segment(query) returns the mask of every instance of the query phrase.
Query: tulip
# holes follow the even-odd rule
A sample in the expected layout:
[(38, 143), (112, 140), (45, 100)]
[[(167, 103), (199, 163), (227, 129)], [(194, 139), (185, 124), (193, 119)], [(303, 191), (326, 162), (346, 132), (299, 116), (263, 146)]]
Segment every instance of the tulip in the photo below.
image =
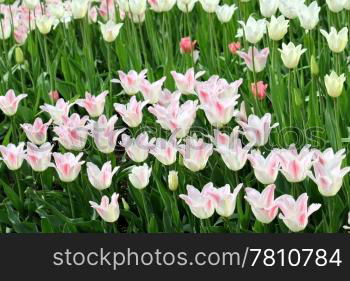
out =
[(118, 117), (114, 115), (108, 120), (105, 115), (101, 115), (97, 121), (90, 121), (90, 127), (91, 133), (94, 139), (94, 142), (100, 152), (107, 154), (111, 153), (114, 151), (118, 137), (122, 133), (126, 130), (124, 129), (114, 130), (114, 126), (118, 119)]
[(333, 27), (332, 26), (329, 33), (328, 33), (324, 30), (320, 29), (321, 34), (325, 37), (328, 43), (328, 45), (332, 52), (339, 53), (343, 52), (348, 42), (348, 28), (346, 27), (342, 28), (339, 32)]
[(279, 156), (282, 170), (281, 171), (288, 181), (292, 183), (303, 182), (307, 176), (308, 172), (312, 166), (312, 160), (314, 155), (314, 151), (310, 151), (309, 145), (304, 146), (298, 154), (298, 151), (293, 143), (288, 149), (276, 150), (276, 152)]
[(109, 43), (110, 43), (116, 40), (116, 39), (119, 34), (120, 30), (123, 25), (123, 23), (116, 24), (113, 20), (109, 20), (106, 24), (100, 23), (101, 32), (104, 40)]
[(189, 100), (180, 106), (179, 101), (173, 103), (166, 107), (157, 104), (153, 106), (148, 108), (149, 112), (154, 115), (157, 119), (157, 123), (159, 123), (164, 130), (170, 130), (172, 134), (175, 134), (177, 138), (184, 138), (188, 134), (190, 129), (194, 122), (196, 117), (197, 105), (198, 101), (193, 101)]
[(107, 162), (103, 165), (101, 170), (94, 164), (90, 162), (87, 163), (87, 172), (89, 181), (93, 187), (97, 189), (98, 190), (104, 190), (110, 187), (112, 183), (112, 179), (113, 177), (119, 169), (119, 167), (115, 167), (112, 171), (112, 166), (110, 161), (108, 162)]
[(234, 13), (238, 8), (235, 4), (234, 4), (230, 6), (226, 4), (222, 5), (224, 6), (217, 6), (216, 9), (216, 13), (218, 18), (221, 23), (227, 23), (231, 20)]
[(120, 143), (121, 146), (124, 147), (127, 154), (130, 158), (133, 161), (139, 163), (144, 162), (148, 157), (150, 148), (151, 148), (153, 140), (149, 141), (149, 137), (147, 133), (148, 132), (146, 132), (139, 135), (134, 139), (130, 138), (128, 135), (124, 134), (121, 136), (122, 140)]
[(286, 20), (284, 16), (282, 15), (277, 18), (274, 16), (272, 16), (270, 22), (267, 22), (268, 36), (269, 34), (270, 39), (274, 41), (278, 41), (282, 40), (287, 33), (288, 32), (289, 24), (289, 20)]
[(37, 145), (41, 145), (45, 143), (47, 139), (47, 132), (48, 128), (51, 124), (51, 120), (44, 124), (41, 118), (36, 118), (33, 124), (27, 124), (29, 123), (22, 124), (20, 125), (29, 140), (33, 143)]
[(148, 2), (150, 5), (152, 10), (159, 13), (162, 12), (167, 12), (171, 10), (175, 4), (176, 2), (176, 0), (148, 0)]
[(259, 42), (262, 38), (266, 31), (266, 19), (256, 20), (251, 16), (250, 16), (247, 21), (246, 23), (239, 21), (239, 22), (242, 26), (244, 30), (244, 35), (248, 42), (252, 43), (250, 44), (255, 44)]
[[(98, 12), (96, 7), (90, 7), (88, 11), (88, 20), (89, 24), (95, 23), (97, 22)], [(100, 14), (102, 13), (100, 8)], [(110, 17), (113, 18), (115, 17)]]
[(92, 96), (90, 93), (86, 92), (85, 95), (85, 99), (78, 99), (76, 103), (87, 111), (90, 117), (95, 118), (93, 117), (98, 117), (103, 114), (104, 109), (106, 100), (106, 96), (108, 95), (108, 91), (103, 91), (100, 95), (96, 96)]
[(285, 43), (282, 43), (282, 49), (279, 49), (281, 56), (283, 62), (286, 67), (290, 69), (293, 69), (297, 67), (299, 63), (301, 55), (306, 52), (306, 49), (302, 49), (302, 45), (295, 46), (294, 43), (290, 42), (287, 46)]
[(293, 197), (289, 195), (283, 195), (276, 199), (276, 204), (280, 209), (282, 213), (278, 216), (292, 232), (297, 232), (301, 231), (305, 229), (308, 223), (308, 217), (320, 208), (322, 204), (312, 204), (308, 207), (307, 205), (308, 197), (307, 193), (302, 193), (295, 202)]
[(147, 105), (148, 101), (142, 102), (137, 102), (136, 97), (132, 96), (128, 104), (125, 104), (127, 105), (115, 103), (114, 106), (115, 110), (119, 113), (123, 120), (128, 126), (133, 128), (138, 127), (141, 123), (143, 118), (142, 109)]
[[(101, 3), (99, 8), (99, 12), (101, 16), (105, 19), (115, 19), (116, 13), (115, 8), (117, 4), (115, 0), (101, 0)], [(92, 7), (95, 8), (96, 11), (96, 7)], [(96, 16), (97, 18), (97, 13)]]
[(240, 51), (241, 46), (240, 42), (233, 42), (229, 44), (228, 47), (231, 53), (235, 55), (236, 54), (239, 49)]
[(58, 141), (65, 149), (70, 150), (79, 151), (83, 150), (86, 144), (88, 136), (89, 130), (89, 126), (86, 124), (88, 120), (88, 116), (80, 117), (76, 112), (69, 117), (64, 117), (64, 120), (62, 124), (54, 128), (53, 130), (58, 137), (53, 138), (54, 141)]
[(43, 172), (48, 169), (51, 165), (51, 162), (52, 150), (54, 146), (49, 143), (45, 143), (39, 147), (34, 144), (30, 143), (27, 143), (27, 153), (25, 157), (26, 160), (31, 167), (35, 172)]
[(90, 0), (72, 0), (71, 5), (71, 11), (74, 19), (81, 19), (85, 17), (87, 13)]
[(205, 74), (204, 70), (195, 74), (194, 69), (195, 68), (191, 68), (187, 70), (185, 74), (178, 73), (175, 71), (171, 71), (171, 75), (173, 76), (177, 88), (182, 94), (186, 95), (191, 94), (195, 94), (195, 87), (197, 83), (197, 79)]
[(196, 40), (194, 41), (192, 41), (190, 37), (185, 37), (181, 39), (180, 44), (180, 50), (181, 54), (191, 54), (193, 51), (197, 42)]
[(200, 4), (201, 3), (203, 10), (207, 12), (208, 13), (213, 13), (215, 12), (217, 7), (219, 4), (220, 0), (199, 0)]
[(238, 127), (235, 127), (232, 131), (231, 135), (229, 136), (217, 130), (214, 131), (215, 137), (213, 140), (215, 144), (216, 148), (215, 150), (220, 154), (222, 159), (228, 168), (233, 171), (237, 171), (242, 169), (246, 163), (248, 155), (251, 145), (247, 145), (243, 147), (240, 139), (239, 138), (239, 134)]
[(244, 134), (248, 141), (256, 146), (265, 146), (268, 141), (271, 130), (279, 125), (278, 123), (274, 123), (271, 127), (271, 115), (270, 113), (266, 113), (262, 118), (257, 117), (259, 116), (253, 115), (253, 114), (248, 117), (248, 119), (247, 123), (242, 121), (241, 121), (236, 122), (243, 128)]
[(14, 37), (17, 44), (22, 45), (25, 43), (28, 37), (29, 30), (27, 29), (29, 28), (24, 25), (18, 25), (20, 26), (15, 26), (13, 32)]
[(178, 172), (176, 171), (170, 171), (168, 175), (168, 186), (169, 190), (173, 191), (174, 193), (178, 188)]
[(341, 74), (339, 77), (333, 70), (330, 75), (326, 75), (324, 78), (325, 83), (328, 95), (334, 98), (338, 97), (342, 94), (344, 83), (346, 80), (345, 74)]
[(57, 153), (53, 153), (53, 157), (55, 162), (55, 164), (51, 164), (56, 170), (61, 181), (66, 183), (73, 182), (78, 176), (81, 170), (81, 166), (85, 163), (85, 161), (81, 161), (79, 160), (83, 157), (83, 153), (79, 153), (77, 156), (73, 156), (75, 155), (71, 153), (63, 153), (65, 154)]
[(186, 144), (179, 145), (179, 151), (183, 158), (183, 162), (186, 168), (187, 168), (193, 172), (197, 172), (203, 170), (206, 166), (209, 158), (213, 152), (213, 145), (211, 144), (205, 143), (203, 139), (198, 139), (195, 135), (192, 137), (186, 137)]
[(273, 16), (277, 11), (279, 4), (279, 0), (259, 0), (260, 11), (263, 16), (267, 18), (269, 18)]
[(259, 81), (259, 82), (251, 84), (251, 90), (253, 94), (257, 99), (262, 100), (266, 97), (266, 91), (268, 87), (268, 84), (264, 84), (264, 82), (263, 81)]
[(100, 205), (92, 201), (89, 201), (90, 204), (92, 208), (94, 208), (103, 220), (109, 223), (113, 223), (117, 221), (119, 217), (120, 213), (119, 203), (118, 202), (119, 194), (113, 193), (111, 198), (111, 202), (107, 196), (102, 197)]
[(346, 10), (350, 10), (350, 0), (345, 0), (344, 7)]
[(270, 152), (270, 154), (265, 158), (261, 154), (259, 151), (254, 150), (247, 156), (253, 168), (256, 179), (261, 183), (266, 185), (274, 183), (276, 181), (280, 167), (280, 162), (279, 157), (274, 150)]
[(9, 19), (5, 18), (0, 20), (0, 39), (2, 40), (6, 40), (11, 37), (11, 23)]
[(346, 0), (326, 0), (327, 5), (330, 11), (331, 11), (335, 13), (337, 13), (343, 10), (345, 5)]
[(257, 48), (253, 47), (255, 48), (250, 47), (247, 53), (240, 51), (236, 53), (242, 58), (243, 58), (249, 70), (258, 73), (264, 70), (266, 66), (267, 59), (269, 54), (269, 48), (266, 48), (260, 51)]
[(181, 93), (180, 91), (176, 91), (173, 93), (166, 89), (164, 89), (160, 94), (158, 104), (163, 107), (167, 107), (173, 103), (179, 103), (180, 97), (181, 97)]
[(212, 183), (209, 183), (203, 187), (202, 191), (200, 191), (191, 185), (187, 185), (186, 190), (187, 188), (187, 194), (182, 194), (178, 196), (184, 200), (189, 207), (191, 211), (194, 216), (200, 219), (208, 219), (214, 214), (215, 210), (215, 202), (213, 198), (208, 191), (213, 191)]
[(176, 162), (177, 152), (177, 144), (176, 139), (173, 135), (169, 140), (166, 140), (161, 138), (157, 138), (155, 144), (153, 144), (151, 148), (150, 153), (157, 158), (158, 161), (167, 166), (174, 164)]
[(153, 83), (152, 83), (145, 79), (140, 84), (140, 90), (144, 98), (144, 99), (148, 101), (148, 103), (153, 104), (158, 103), (160, 95), (162, 91), (163, 84), (166, 79), (166, 77), (164, 77), (159, 80)]
[(149, 168), (147, 164), (146, 163), (142, 165), (144, 166), (135, 166), (131, 169), (131, 173), (129, 175), (129, 179), (131, 183), (135, 188), (140, 190), (143, 189), (148, 186), (150, 177), (151, 176), (152, 168)]
[(36, 6), (40, 4), (40, 0), (23, 0), (23, 4), (26, 5), (24, 6), (31, 10), (33, 10), (37, 7)]
[(147, 3), (146, 0), (129, 0), (129, 7), (131, 14), (139, 16), (144, 14), (146, 10)]
[(68, 117), (69, 112), (70, 108), (75, 104), (70, 104), (69, 102), (65, 102), (64, 99), (60, 98), (62, 99), (57, 100), (56, 105), (54, 106), (47, 104), (40, 106), (41, 110), (48, 113), (53, 121), (54, 124), (59, 125), (63, 123), (65, 118)]
[(44, 35), (48, 34), (51, 30), (54, 20), (53, 18), (46, 15), (43, 15), (37, 18), (36, 19), (36, 25), (40, 33)]
[(336, 195), (339, 191), (343, 184), (343, 179), (346, 174), (350, 172), (350, 167), (346, 167), (341, 170), (341, 163), (345, 157), (345, 149), (343, 149), (334, 154), (333, 150), (334, 149), (330, 148), (323, 152), (315, 152), (316, 160), (313, 164), (314, 174), (310, 171), (308, 171), (308, 176), (317, 184), (319, 192), (324, 196), (328, 197)]
[(0, 145), (0, 152), (2, 156), (2, 158), (0, 158), (0, 160), (4, 161), (4, 162), (9, 170), (15, 171), (21, 168), (23, 161), (25, 157), (24, 145), (25, 145), (23, 141), (16, 146), (13, 144), (9, 144), (6, 146)]
[(309, 6), (303, 5), (302, 5), (298, 16), (302, 27), (306, 30), (311, 30), (315, 28), (319, 21), (319, 14), (321, 9), (318, 5), (316, 1), (313, 1)]
[(59, 92), (56, 90), (52, 90), (54, 91), (50, 91), (48, 94), (48, 95), (53, 103), (56, 103), (59, 99)]
[(275, 199), (274, 198), (274, 194), (276, 187), (273, 183), (264, 189), (261, 193), (255, 189), (251, 188), (246, 188), (245, 190), (246, 194), (244, 198), (247, 200), (251, 207), (253, 213), (256, 219), (262, 223), (267, 224), (271, 223), (277, 215), (278, 211), (278, 207)]
[(287, 18), (289, 19), (293, 19), (297, 17), (302, 5), (304, 4), (305, 0), (279, 0), (279, 9), (282, 14)]
[(311, 58), (311, 74), (315, 76), (318, 76), (319, 74), (319, 66), (314, 55), (312, 55)]
[(19, 104), (21, 100), (27, 97), (27, 94), (21, 94), (17, 96), (15, 94), (14, 90), (10, 89), (12, 90), (8, 90), (5, 96), (0, 96), (0, 108), (4, 114), (8, 116), (12, 116), (15, 115), (18, 109)]
[(177, 5), (178, 9), (185, 13), (188, 13), (192, 11), (194, 7), (198, 0), (177, 0)]
[(134, 95), (139, 92), (141, 83), (145, 78), (147, 71), (148, 70), (144, 70), (139, 73), (140, 74), (136, 73), (133, 69), (126, 74), (122, 71), (118, 71), (119, 76), (120, 80), (116, 79), (112, 79), (111, 82), (114, 83), (120, 83), (122, 87), (126, 94), (130, 95)]
[(211, 188), (209, 189), (208, 190), (208, 194), (212, 197), (215, 202), (215, 209), (218, 215), (219, 215), (225, 218), (228, 218), (232, 216), (234, 212), (236, 205), (237, 196), (243, 185), (244, 184), (239, 184), (234, 190), (231, 194), (230, 187), (230, 185), (226, 185), (218, 189), (214, 188), (213, 184), (211, 183), (210, 183), (206, 185)]

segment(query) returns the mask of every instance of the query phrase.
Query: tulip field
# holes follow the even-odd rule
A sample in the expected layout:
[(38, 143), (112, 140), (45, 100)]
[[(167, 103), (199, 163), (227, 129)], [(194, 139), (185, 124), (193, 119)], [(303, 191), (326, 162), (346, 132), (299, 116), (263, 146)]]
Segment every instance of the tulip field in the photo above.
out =
[(55, 0), (0, 0), (0, 233), (327, 233), (344, 233), (350, 230), (350, 96), (350, 48), (348, 43), (350, 19), (350, 0)]

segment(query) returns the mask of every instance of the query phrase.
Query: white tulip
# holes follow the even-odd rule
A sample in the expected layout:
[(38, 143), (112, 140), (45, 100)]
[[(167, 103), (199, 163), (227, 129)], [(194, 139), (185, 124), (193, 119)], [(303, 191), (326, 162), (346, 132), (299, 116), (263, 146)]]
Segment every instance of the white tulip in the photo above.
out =
[(269, 18), (275, 14), (278, 8), (279, 4), (279, 0), (259, 0), (260, 11), (263, 16)]
[(235, 4), (234, 4), (230, 6), (225, 4), (226, 5), (221, 6), (217, 6), (216, 11), (217, 16), (220, 22), (223, 23), (227, 23), (231, 20), (234, 13), (238, 8)]
[(325, 30), (320, 30), (321, 33), (327, 40), (329, 47), (333, 52), (338, 53), (342, 52), (345, 48), (348, 42), (348, 28), (346, 27), (342, 28), (338, 33), (334, 27), (330, 27), (332, 28), (328, 34)]
[(306, 49), (302, 49), (302, 45), (295, 46), (294, 43), (290, 42), (287, 46), (284, 42), (282, 45), (282, 49), (278, 49), (281, 53), (281, 57), (284, 64), (287, 68), (291, 69), (296, 68), (299, 63), (300, 58), (302, 54), (306, 52)]
[(289, 26), (289, 20), (286, 20), (284, 16), (282, 15), (277, 18), (274, 16), (272, 16), (270, 22), (267, 23), (268, 34), (271, 40), (276, 41), (282, 40), (285, 35), (287, 34)]
[(250, 16), (247, 21), (246, 23), (239, 21), (239, 22), (242, 26), (244, 30), (244, 34), (248, 42), (255, 44), (259, 42), (261, 40), (263, 36), (266, 31), (266, 20), (264, 19), (256, 20), (252, 17)]
[(339, 77), (333, 70), (330, 75), (326, 75), (324, 78), (327, 91), (328, 95), (335, 98), (340, 96), (343, 90), (343, 86), (345, 81), (346, 81), (345, 74), (341, 74)]
[(306, 30), (311, 30), (315, 28), (319, 21), (319, 14), (321, 9), (316, 1), (313, 1), (309, 6), (303, 5), (299, 12), (299, 19), (302, 27)]

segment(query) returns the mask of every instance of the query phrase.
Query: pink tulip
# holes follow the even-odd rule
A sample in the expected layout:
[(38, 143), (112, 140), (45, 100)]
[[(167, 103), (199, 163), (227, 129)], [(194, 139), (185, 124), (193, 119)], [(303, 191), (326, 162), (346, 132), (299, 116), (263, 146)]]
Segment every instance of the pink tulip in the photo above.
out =
[(124, 105), (125, 104), (114, 103), (114, 107), (117, 112), (121, 116), (123, 120), (128, 126), (133, 128), (138, 127), (141, 123), (143, 118), (143, 114), (142, 112), (143, 108), (147, 105), (148, 101), (143, 102), (139, 102), (137, 101), (135, 96), (132, 96), (128, 104)]
[(251, 90), (253, 94), (257, 99), (262, 100), (266, 97), (266, 93), (268, 86), (268, 84), (264, 84), (264, 82), (263, 81), (259, 81), (259, 82), (251, 84)]
[(89, 117), (85, 116), (81, 118), (76, 112), (69, 117), (63, 117), (63, 123), (53, 129), (57, 136), (58, 137), (53, 138), (54, 141), (58, 141), (65, 149), (70, 150), (79, 151), (83, 150), (86, 144), (88, 136), (89, 131), (89, 127), (87, 124)]
[(83, 153), (79, 153), (77, 156), (73, 156), (75, 155), (71, 153), (60, 154), (62, 153), (53, 153), (53, 156), (55, 163), (50, 165), (55, 168), (58, 174), (61, 181), (64, 182), (73, 182), (78, 176), (81, 170), (81, 166), (85, 163), (85, 161), (81, 161), (79, 160), (83, 157)]
[(308, 207), (307, 202), (308, 204), (308, 197), (307, 193), (302, 193), (299, 197), (296, 202), (293, 197), (289, 195), (283, 195), (276, 199), (276, 203), (282, 212), (279, 216), (290, 230), (294, 232), (298, 232), (304, 230), (308, 223), (308, 217), (320, 208), (322, 204), (312, 204)]
[(90, 162), (87, 163), (87, 172), (89, 181), (93, 187), (97, 189), (98, 190), (104, 190), (110, 187), (112, 183), (112, 179), (113, 177), (119, 169), (119, 167), (115, 167), (112, 171), (112, 166), (110, 161), (108, 162), (107, 162), (102, 166), (101, 170), (94, 164)]
[(37, 145), (41, 145), (45, 143), (47, 139), (47, 132), (48, 128), (51, 124), (52, 120), (44, 124), (41, 118), (36, 118), (33, 124), (34, 125), (26, 123), (20, 125), (29, 140), (33, 143)]
[(156, 157), (158, 161), (167, 166), (170, 165), (174, 164), (176, 162), (177, 152), (177, 142), (175, 137), (171, 136), (169, 140), (166, 140), (161, 138), (157, 138), (155, 143), (152, 147), (150, 151), (151, 154)]
[(242, 100), (240, 107), (240, 109), (236, 116), (236, 122), (241, 122), (248, 123), (248, 119), (245, 106), (245, 102), (243, 101)]
[(99, 9), (99, 14), (105, 19), (115, 19), (115, 15), (116, 11), (115, 9), (117, 2), (116, 4), (114, 0), (101, 0), (101, 3)]
[(43, 172), (48, 169), (51, 165), (51, 162), (52, 150), (54, 146), (49, 143), (45, 143), (39, 147), (34, 144), (30, 143), (27, 143), (27, 153), (25, 157), (26, 160), (31, 167), (35, 172)]
[(96, 96), (92, 96), (90, 93), (86, 92), (85, 95), (85, 99), (78, 99), (76, 103), (80, 106), (86, 109), (86, 110), (90, 116), (90, 117), (95, 118), (93, 117), (98, 117), (103, 114), (104, 109), (105, 105), (106, 97), (108, 95), (108, 91), (103, 91), (100, 95)]
[(183, 54), (191, 54), (193, 51), (197, 42), (198, 41), (192, 41), (190, 37), (185, 37), (181, 39), (180, 44), (180, 52)]
[(235, 127), (232, 131), (231, 135), (229, 136), (217, 130), (214, 131), (215, 135), (214, 141), (216, 148), (215, 150), (220, 154), (222, 159), (228, 168), (233, 171), (237, 171), (242, 169), (246, 163), (248, 155), (251, 145), (247, 145), (243, 147), (240, 139), (239, 138), (239, 128)]
[[(20, 26), (15, 26), (13, 31), (15, 40), (17, 44), (22, 45), (26, 42), (28, 35), (28, 28), (24, 25), (18, 25)], [(35, 27), (35, 22), (34, 25)]]
[(148, 186), (152, 170), (152, 167), (150, 167), (145, 163), (141, 166), (136, 166), (132, 167), (131, 172), (128, 177), (131, 183), (135, 188), (140, 190), (145, 188)]
[(206, 166), (209, 158), (213, 152), (213, 145), (211, 144), (205, 143), (203, 139), (199, 139), (195, 136), (191, 137), (186, 137), (186, 144), (179, 145), (179, 151), (183, 158), (183, 162), (186, 168), (187, 168), (193, 172), (197, 172), (204, 169)]
[(251, 188), (245, 188), (246, 194), (245, 199), (247, 200), (251, 207), (253, 213), (257, 220), (265, 224), (271, 223), (277, 215), (278, 211), (278, 207), (275, 199), (274, 198), (274, 194), (276, 187), (274, 184), (270, 184), (261, 193), (255, 189)]
[(309, 149), (310, 145), (305, 145), (302, 149), (299, 154), (294, 144), (292, 144), (289, 149), (285, 149), (277, 150), (276, 151), (280, 159), (281, 167), (281, 171), (288, 181), (292, 183), (295, 183), (304, 181), (308, 174), (308, 171), (311, 169), (314, 152)]
[(145, 78), (147, 71), (148, 70), (144, 70), (139, 73), (139, 75), (136, 71), (132, 70), (126, 74), (122, 71), (118, 71), (119, 76), (120, 80), (116, 79), (112, 79), (111, 82), (114, 83), (120, 83), (126, 94), (130, 95), (134, 95), (140, 91), (140, 85), (141, 83)]
[(254, 174), (256, 178), (260, 183), (265, 184), (265, 185), (274, 183), (276, 181), (280, 167), (280, 161), (279, 157), (276, 152), (277, 151), (272, 151), (268, 154), (266, 158), (259, 153), (261, 152), (253, 150), (248, 156), (248, 159), (250, 162), (254, 170)]
[(269, 48), (266, 48), (260, 51), (257, 48), (253, 47), (255, 48), (250, 47), (247, 53), (241, 51), (237, 51), (237, 54), (242, 58), (243, 58), (247, 66), (250, 71), (254, 71), (254, 69), (256, 73), (258, 73), (264, 70), (266, 66), (267, 59), (269, 54)]
[(153, 106), (148, 108), (149, 112), (154, 115), (157, 119), (157, 123), (159, 123), (163, 129), (171, 131), (171, 133), (176, 135), (177, 138), (181, 138), (185, 137), (188, 133), (195, 120), (196, 116), (197, 106), (198, 101), (193, 101), (189, 100), (180, 106), (180, 102), (176, 101), (166, 107), (157, 104)]
[(90, 121), (90, 127), (91, 133), (94, 139), (94, 142), (100, 152), (107, 154), (111, 153), (114, 151), (118, 137), (121, 133), (125, 131), (125, 129), (114, 130), (114, 126), (118, 119), (118, 117), (114, 115), (108, 120), (105, 115), (101, 115), (97, 121)]
[(91, 7), (88, 11), (88, 20), (90, 24), (92, 23), (96, 23), (98, 18), (98, 14), (97, 9), (94, 5), (94, 7)]
[(90, 204), (92, 208), (94, 208), (103, 220), (109, 223), (113, 223), (117, 221), (119, 217), (120, 213), (119, 203), (118, 202), (119, 194), (113, 193), (111, 198), (111, 202), (107, 196), (102, 197), (100, 205), (92, 201), (89, 201)]
[(54, 91), (49, 92), (49, 94), (48, 94), (51, 100), (55, 103), (58, 101), (59, 97), (59, 92), (56, 90), (52, 90)]
[(211, 217), (215, 212), (216, 202), (208, 191), (215, 192), (212, 183), (209, 183), (203, 187), (202, 191), (200, 191), (191, 185), (187, 185), (186, 190), (187, 188), (187, 194), (182, 194), (178, 196), (184, 200), (189, 207), (193, 215), (200, 219), (207, 219)]
[(23, 161), (25, 157), (25, 153), (24, 148), (25, 145), (22, 141), (17, 147), (13, 144), (9, 144), (6, 146), (0, 145), (0, 152), (2, 156), (2, 158), (0, 158), (0, 160), (4, 161), (9, 170), (15, 171), (21, 168)]
[(181, 93), (185, 95), (192, 94), (196, 94), (195, 89), (195, 88), (197, 84), (197, 79), (204, 75), (206, 71), (201, 71), (196, 74), (195, 75), (194, 68), (189, 68), (185, 74), (178, 73), (175, 71), (171, 71), (171, 75), (173, 76), (177, 88)]
[(74, 103), (70, 104), (69, 102), (65, 102), (62, 98), (58, 100), (57, 101), (55, 105), (55, 106), (47, 104), (40, 106), (41, 110), (48, 113), (52, 119), (54, 123), (54, 124), (59, 125), (63, 123), (64, 122), (64, 118), (68, 117), (70, 108), (74, 105)]
[(147, 132), (137, 135), (136, 139), (130, 138), (131, 137), (125, 134), (121, 135), (122, 140), (120, 143), (121, 146), (124, 147), (127, 154), (130, 158), (133, 161), (139, 163), (144, 162), (148, 157), (150, 148), (151, 148), (153, 141), (153, 140), (149, 141), (149, 137), (147, 133)]
[(323, 153), (319, 151), (315, 151), (315, 156), (316, 160), (313, 164), (314, 174), (310, 171), (307, 172), (308, 176), (317, 184), (319, 192), (324, 196), (328, 197), (336, 195), (339, 191), (343, 184), (343, 179), (346, 174), (350, 172), (350, 167), (346, 167), (341, 169), (342, 160), (346, 157), (344, 148), (336, 153), (334, 153), (332, 148), (328, 148)]
[(163, 84), (166, 79), (166, 77), (164, 77), (159, 80), (153, 83), (152, 83), (145, 79), (140, 83), (140, 90), (143, 96), (145, 101), (148, 101), (148, 103), (153, 104), (158, 103), (162, 90)]
[(177, 91), (176, 91), (173, 93), (168, 90), (169, 89), (164, 89), (160, 94), (158, 104), (163, 107), (167, 107), (171, 104), (174, 103), (178, 103), (180, 99), (181, 95), (181, 92)]
[(247, 138), (249, 142), (254, 144), (256, 146), (263, 146), (267, 144), (271, 131), (271, 130), (279, 125), (278, 123), (271, 125), (271, 115), (270, 113), (266, 113), (262, 118), (257, 117), (259, 116), (253, 115), (253, 114), (248, 117), (248, 119), (247, 123), (242, 121), (237, 121), (237, 122), (242, 128), (244, 132), (245, 137)]
[(19, 104), (21, 100), (27, 97), (27, 94), (21, 94), (17, 96), (15, 94), (14, 90), (10, 89), (12, 90), (8, 90), (5, 96), (0, 96), (0, 108), (3, 112), (4, 114), (8, 116), (12, 116), (15, 115), (18, 109)]
[(241, 47), (241, 46), (240, 42), (233, 42), (229, 44), (228, 47), (230, 51), (233, 55), (237, 54), (237, 52)]

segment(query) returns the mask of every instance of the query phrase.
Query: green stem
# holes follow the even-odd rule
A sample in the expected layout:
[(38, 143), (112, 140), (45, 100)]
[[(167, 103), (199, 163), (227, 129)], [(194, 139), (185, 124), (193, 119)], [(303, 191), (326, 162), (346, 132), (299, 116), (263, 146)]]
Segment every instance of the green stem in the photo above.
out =
[(71, 215), (74, 220), (75, 217), (75, 212), (73, 202), (71, 191), (71, 187), (69, 183), (67, 183), (66, 187), (68, 192), (70, 204), (71, 211)]
[(144, 193), (145, 192), (144, 190), (140, 190), (141, 195), (143, 204), (144, 206), (144, 213), (145, 211), (146, 221), (147, 225), (146, 230), (148, 229), (149, 221), (150, 223), (149, 219), (147, 205)]

